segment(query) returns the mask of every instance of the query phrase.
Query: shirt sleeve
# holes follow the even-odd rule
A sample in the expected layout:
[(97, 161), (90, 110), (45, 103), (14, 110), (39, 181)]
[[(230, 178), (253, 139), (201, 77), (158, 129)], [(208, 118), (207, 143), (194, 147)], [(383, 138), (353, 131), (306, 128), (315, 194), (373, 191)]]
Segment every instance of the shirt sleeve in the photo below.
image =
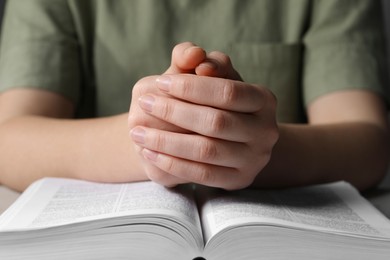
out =
[(304, 37), (305, 48), (303, 74), (303, 91), (305, 106), (318, 97), (334, 91), (346, 89), (366, 89), (377, 93), (386, 98), (384, 86), (386, 65), (382, 16), (380, 1), (374, 0), (319, 0), (313, 1), (310, 25)]
[(2, 31), (2, 36), (0, 48), (0, 92), (8, 89), (21, 87), (26, 88), (36, 88), (51, 91), (62, 95), (76, 103), (79, 97), (79, 92), (81, 72), (80, 57), (80, 50), (72, 18), (66, 1), (60, 0), (38, 0), (30, 1), (8, 0), (6, 5), (5, 14)]

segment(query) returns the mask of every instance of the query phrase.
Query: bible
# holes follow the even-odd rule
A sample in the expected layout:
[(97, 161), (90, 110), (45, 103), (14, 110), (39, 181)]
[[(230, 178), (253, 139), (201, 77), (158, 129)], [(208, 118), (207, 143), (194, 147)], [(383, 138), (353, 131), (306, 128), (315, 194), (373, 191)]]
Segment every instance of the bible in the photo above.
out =
[(181, 185), (175, 188), (166, 188), (152, 182), (143, 182), (119, 184), (96, 183), (78, 180), (55, 178), (44, 178), (32, 184), (0, 217), (0, 259), (57, 259), (208, 259), (355, 259), (388, 259), (390, 255), (390, 221), (360, 195), (350, 184), (343, 182), (275, 190), (264, 190), (246, 189), (235, 191), (227, 191), (194, 185)]

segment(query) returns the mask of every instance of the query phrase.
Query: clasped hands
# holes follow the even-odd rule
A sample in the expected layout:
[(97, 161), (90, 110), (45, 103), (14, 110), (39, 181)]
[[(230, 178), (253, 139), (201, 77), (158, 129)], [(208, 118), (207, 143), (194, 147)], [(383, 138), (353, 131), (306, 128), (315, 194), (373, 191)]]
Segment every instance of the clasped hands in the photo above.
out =
[(145, 77), (138, 81), (133, 89), (128, 121), (130, 136), (140, 157), (143, 169), (150, 180), (169, 187), (190, 182), (230, 190), (244, 188), (250, 185), (270, 160), (273, 148), (279, 136), (276, 120), (276, 100), (271, 91), (264, 87), (243, 82), (238, 72), (234, 69), (228, 56), (220, 52), (207, 53), (201, 48), (191, 43), (187, 42), (179, 44), (173, 49), (171, 65), (163, 75)]

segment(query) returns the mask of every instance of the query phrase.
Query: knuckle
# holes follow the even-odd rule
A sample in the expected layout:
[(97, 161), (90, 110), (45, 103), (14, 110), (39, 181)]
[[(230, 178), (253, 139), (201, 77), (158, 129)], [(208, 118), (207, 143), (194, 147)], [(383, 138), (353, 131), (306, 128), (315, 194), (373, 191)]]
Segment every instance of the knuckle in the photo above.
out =
[(216, 112), (207, 114), (209, 115), (207, 116), (206, 117), (206, 126), (209, 126), (209, 134), (212, 136), (218, 135), (219, 133), (223, 132), (223, 130), (227, 128), (229, 124), (227, 117), (223, 112), (219, 111)]
[(163, 168), (167, 173), (171, 173), (171, 174), (175, 175), (174, 173), (176, 172), (177, 168), (177, 166), (175, 162), (172, 158), (167, 157), (167, 159), (166, 157), (163, 163)]
[(162, 119), (169, 122), (172, 120), (174, 111), (175, 111), (175, 104), (170, 102), (166, 102), (161, 105), (160, 113), (161, 119)]
[(211, 170), (209, 166), (205, 165), (201, 165), (198, 170), (197, 170), (194, 178), (196, 183), (205, 184), (206, 184), (210, 185), (214, 183), (213, 179), (213, 175)]
[(201, 143), (199, 150), (199, 154), (198, 156), (200, 161), (207, 162), (213, 161), (217, 156), (217, 149), (216, 145), (212, 142), (208, 141), (203, 141), (205, 142)]
[(227, 80), (226, 79), (224, 85), (223, 83), (222, 92), (222, 99), (223, 105), (228, 107), (235, 103), (235, 102), (238, 97), (237, 89), (235, 87), (233, 81)]
[(134, 85), (131, 91), (130, 97), (131, 99), (131, 105), (136, 104), (138, 103), (136, 102), (138, 98), (147, 93), (157, 93), (156, 90), (155, 86), (154, 88), (154, 83), (156, 80), (157, 76), (148, 76), (138, 80)]
[(160, 133), (156, 133), (154, 140), (154, 145), (153, 145), (155, 149), (153, 150), (162, 151), (163, 151), (166, 146), (167, 141), (164, 135)]
[(192, 82), (190, 78), (185, 77), (181, 80), (180, 85), (181, 85), (179, 89), (181, 91), (180, 96), (184, 98), (189, 97), (192, 95), (193, 90), (193, 86)]
[(179, 184), (179, 183), (178, 179), (177, 179), (168, 173), (156, 167), (152, 166), (149, 165), (146, 170), (146, 174), (149, 179), (150, 180), (161, 185), (168, 187), (173, 187)]

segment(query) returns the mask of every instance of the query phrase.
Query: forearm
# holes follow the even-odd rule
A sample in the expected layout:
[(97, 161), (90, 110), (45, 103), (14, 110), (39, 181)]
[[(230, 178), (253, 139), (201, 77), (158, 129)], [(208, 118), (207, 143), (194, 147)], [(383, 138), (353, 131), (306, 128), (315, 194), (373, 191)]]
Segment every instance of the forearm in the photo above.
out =
[(52, 119), (43, 117), (23, 116), (6, 121), (0, 125), (0, 173), (0, 182), (17, 190), (22, 190), (33, 181), (44, 176), (71, 177), (95, 181), (114, 182), (121, 182), (136, 181), (146, 179), (141, 170), (132, 147), (131, 141), (128, 137), (127, 114), (117, 116), (97, 119), (75, 120)]
[(279, 187), (284, 186), (303, 185), (307, 184), (328, 182), (342, 180), (348, 181), (360, 189), (365, 189), (374, 185), (381, 180), (387, 169), (389, 155), (388, 132), (384, 129), (375, 125), (367, 123), (341, 123), (330, 125), (294, 125), (284, 124), (280, 125), (280, 137), (278, 142), (274, 148), (270, 161), (264, 170), (259, 174), (254, 183), (255, 186), (275, 186)]

